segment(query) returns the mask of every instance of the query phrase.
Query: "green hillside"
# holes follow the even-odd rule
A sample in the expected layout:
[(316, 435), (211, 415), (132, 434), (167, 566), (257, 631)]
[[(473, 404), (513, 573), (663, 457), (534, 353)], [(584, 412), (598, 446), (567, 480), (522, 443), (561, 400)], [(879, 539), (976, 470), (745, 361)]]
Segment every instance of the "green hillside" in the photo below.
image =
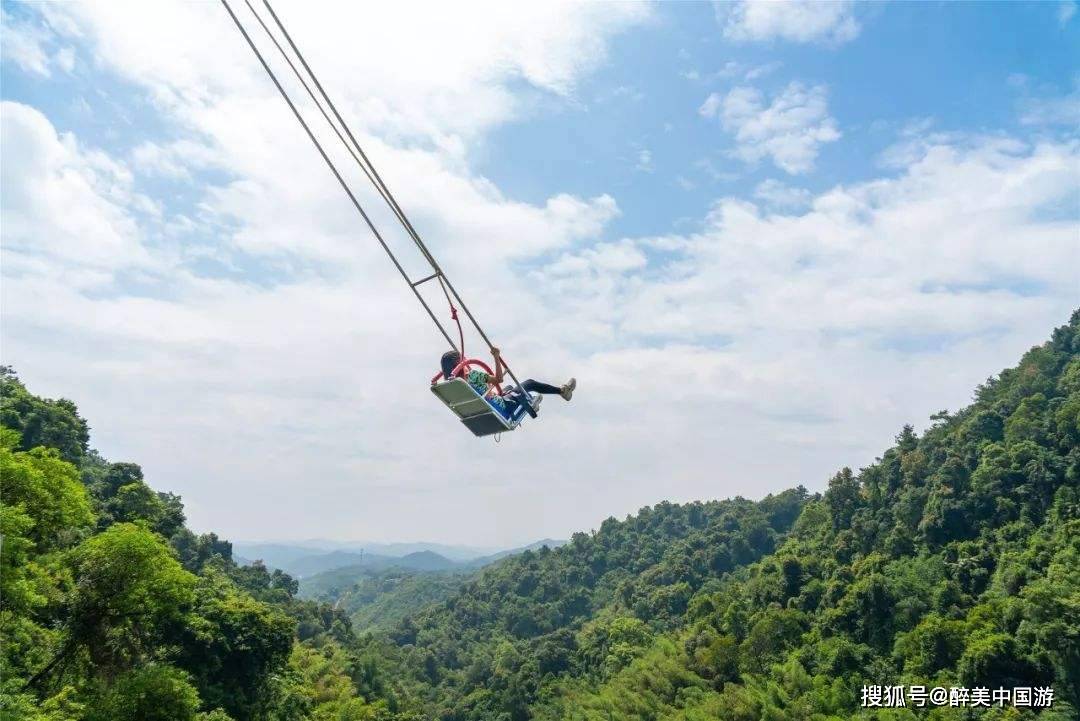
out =
[(380, 558), (379, 562), (359, 564), (335, 568), (299, 580), (299, 596), (329, 604), (347, 614), (357, 632), (370, 631), (386, 632), (426, 607), (447, 599), (462, 587), (479, 569), (516, 554), (545, 547), (554, 548), (564, 544), (561, 540), (545, 539), (525, 547), (506, 550), (495, 554), (464, 561), (452, 562), (433, 552), (414, 552), (398, 559)]
[(300, 582), (300, 596), (329, 604), (348, 615), (357, 632), (372, 630), (386, 631), (427, 606), (440, 602), (451, 596), (466, 582), (467, 576), (465, 572), (426, 572), (413, 569), (398, 568), (386, 570), (372, 569), (366, 566), (351, 566), (324, 572)]
[(595, 534), (575, 533), (569, 544), (554, 550), (529, 551), (492, 566), (447, 601), (405, 620), (389, 636), (402, 654), (402, 675), (412, 678), (411, 690), (429, 714), (442, 718), (529, 718), (528, 707), (555, 677), (578, 674), (588, 664), (610, 665), (620, 658), (629, 658), (657, 632), (680, 627), (692, 599), (724, 574), (766, 556), (777, 547), (809, 498), (801, 487), (756, 503), (742, 499), (681, 505), (663, 503), (622, 521), (607, 519)]
[(358, 644), (347, 617), (329, 606), (296, 599), (297, 583), (281, 571), (270, 572), (262, 564), (240, 567), (232, 560), (232, 545), (213, 534), (197, 535), (187, 529), (180, 497), (150, 489), (138, 464), (108, 462), (89, 447), (89, 428), (71, 401), (43, 399), (31, 394), (8, 367), (0, 370), (0, 478), (2, 482), (0, 578), (0, 719), (7, 721), (237, 721), (301, 719), (412, 719), (375, 661), (350, 650)]
[(1032, 711), (965, 709), (860, 711), (862, 684), (1005, 688), (1042, 686), (1054, 688), (1056, 701), (1041, 719), (1076, 719), (1080, 697), (1080, 315), (1074, 314), (1071, 325), (1055, 332), (1051, 342), (1026, 354), (1020, 365), (979, 387), (973, 405), (955, 414), (940, 413), (922, 438), (906, 427), (879, 461), (855, 474), (845, 468), (830, 481), (827, 493), (807, 504), (793, 532), (772, 556), (733, 574), (712, 592), (695, 595), (676, 633), (663, 634), (639, 651), (634, 660), (607, 668), (583, 665), (577, 676), (554, 683), (533, 714), (536, 719), (837, 719), (860, 718), (916, 719), (1025, 718)]
[[(41, 721), (414, 720), (660, 720), (993, 719), (1075, 720), (1080, 703), (1080, 317), (1079, 313), (1013, 368), (979, 386), (972, 405), (955, 413), (938, 413), (921, 437), (907, 426), (877, 462), (856, 472), (844, 468), (816, 496), (800, 487), (756, 502), (740, 499), (684, 504), (660, 503), (623, 520), (606, 519), (594, 533), (576, 533), (564, 547), (531, 550), (496, 562), (471, 576), (378, 574), (312, 592), (339, 605), (297, 598), (298, 583), (284, 573), (234, 564), (229, 542), (186, 530), (180, 498), (151, 490), (134, 463), (110, 463), (89, 448), (89, 431), (73, 403), (34, 397), (8, 369), (2, 375), (0, 471), (3, 481), (0, 632), (3, 642), (1, 718)], [(1053, 687), (1050, 709), (985, 708), (861, 709), (860, 690), (866, 684), (983, 687)], [(363, 634), (349, 620), (366, 612)]]

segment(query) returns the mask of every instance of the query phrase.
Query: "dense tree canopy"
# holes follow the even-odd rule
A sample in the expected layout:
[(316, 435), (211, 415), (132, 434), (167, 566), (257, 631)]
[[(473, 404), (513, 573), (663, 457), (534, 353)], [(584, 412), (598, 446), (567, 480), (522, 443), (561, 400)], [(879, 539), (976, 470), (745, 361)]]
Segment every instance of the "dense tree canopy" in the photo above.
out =
[[(648, 650), (613, 676), (568, 676), (554, 683), (531, 713), (538, 719), (773, 719), (920, 718), (926, 715), (907, 708), (888, 711), (862, 710), (858, 693), (863, 684), (984, 687), (1051, 686), (1057, 701), (1041, 718), (1074, 719), (1080, 703), (1080, 439), (1080, 316), (1079, 312), (1044, 345), (1031, 350), (1018, 365), (979, 387), (974, 404), (956, 414), (940, 413), (922, 437), (906, 426), (880, 460), (856, 473), (845, 468), (832, 479), (825, 494), (806, 503), (793, 530), (772, 555), (738, 570), (692, 597), (679, 629), (659, 637)], [(932, 719), (1021, 718), (1037, 714), (1034, 710), (945, 708), (929, 711)]]
[[(32, 396), (9, 368), (0, 370), (0, 476), (2, 480), (0, 578), (0, 718), (4, 721), (240, 721), (268, 719), (403, 719), (371, 660), (339, 644), (357, 644), (347, 618), (330, 607), (296, 599), (297, 583), (288, 576), (260, 565), (241, 567), (233, 562), (231, 545), (213, 534), (197, 535), (187, 529), (180, 497), (151, 490), (136, 463), (110, 463), (88, 447), (88, 427), (70, 400), (52, 401)], [(336, 715), (341, 703), (322, 698), (308, 659), (325, 645), (333, 646), (347, 709)]]

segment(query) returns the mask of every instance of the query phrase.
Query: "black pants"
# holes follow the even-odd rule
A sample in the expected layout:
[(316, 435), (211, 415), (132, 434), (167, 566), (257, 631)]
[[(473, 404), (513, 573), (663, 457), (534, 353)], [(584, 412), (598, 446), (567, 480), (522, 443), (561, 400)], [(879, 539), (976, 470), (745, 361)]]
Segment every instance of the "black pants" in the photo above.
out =
[(530, 378), (521, 383), (521, 387), (527, 392), (536, 392), (542, 394), (561, 394), (561, 388), (545, 383), (539, 382)]
[[(527, 393), (534, 392), (542, 394), (561, 394), (561, 388), (549, 384), (540, 382), (530, 378), (521, 383), (521, 388)], [(511, 413), (515, 411), (522, 401), (521, 393), (517, 386), (512, 386), (505, 392), (503, 397), (506, 402)]]

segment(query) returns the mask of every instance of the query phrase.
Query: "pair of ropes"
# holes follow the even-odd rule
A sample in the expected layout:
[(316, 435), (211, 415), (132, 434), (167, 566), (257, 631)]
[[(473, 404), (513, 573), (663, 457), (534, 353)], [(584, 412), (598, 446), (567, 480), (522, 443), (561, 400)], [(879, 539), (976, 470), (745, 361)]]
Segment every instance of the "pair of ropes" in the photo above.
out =
[[(457, 307), (461, 308), (490, 351), (494, 346), (439, 265), (356, 139), (349, 127), (268, 1), (263, 0), (263, 4), (274, 24), (291, 50), (291, 55), (249, 0), (244, 0), (245, 5), (287, 64), (336, 136), (390, 209), (432, 270), (430, 274), (416, 281), (412, 280), (361, 204), (345, 179), (325, 150), (306, 120), (273, 71), (246, 28), (227, 0), (220, 1), (269, 77), (366, 224), (447, 342), (460, 353), (462, 365), (467, 363), (464, 345), (464, 334)], [(417, 287), (431, 280), (437, 280), (447, 300), (452, 318), (457, 325), (459, 341), (456, 345)], [(511, 368), (502, 363), (532, 412), (531, 402)]]

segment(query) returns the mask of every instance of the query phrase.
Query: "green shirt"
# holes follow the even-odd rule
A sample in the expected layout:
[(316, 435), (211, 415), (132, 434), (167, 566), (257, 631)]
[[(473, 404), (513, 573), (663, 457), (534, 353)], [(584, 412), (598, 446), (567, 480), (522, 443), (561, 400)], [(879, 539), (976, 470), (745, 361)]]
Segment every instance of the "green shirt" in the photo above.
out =
[(491, 376), (485, 372), (471, 368), (465, 376), (466, 381), (482, 396), (503, 413), (506, 409), (506, 404), (504, 399), (496, 393), (493, 387), (493, 380)]

